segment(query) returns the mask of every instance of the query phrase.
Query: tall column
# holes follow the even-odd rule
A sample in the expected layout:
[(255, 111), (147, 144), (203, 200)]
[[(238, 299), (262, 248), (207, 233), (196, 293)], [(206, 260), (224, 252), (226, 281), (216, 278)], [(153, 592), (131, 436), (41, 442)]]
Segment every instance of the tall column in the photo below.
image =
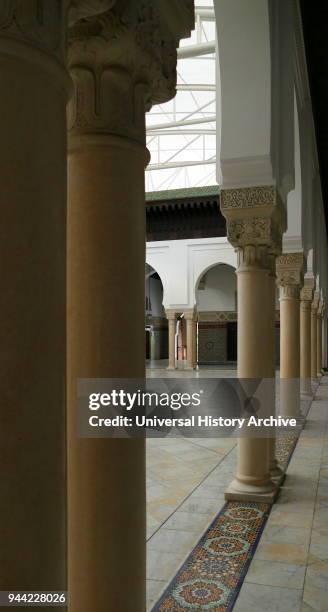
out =
[(301, 296), (300, 313), (300, 365), (301, 387), (301, 393), (307, 396), (312, 396), (311, 379), (311, 306), (313, 299), (313, 284), (311, 279), (304, 278), (304, 286), (301, 291), (300, 298)]
[(317, 376), (321, 378), (322, 372), (321, 373), (322, 368), (322, 316), (323, 304), (321, 299), (318, 306), (317, 317)]
[(168, 345), (169, 357), (168, 370), (176, 370), (176, 344), (175, 340), (176, 332), (176, 318), (177, 314), (174, 310), (170, 310), (166, 309), (166, 314), (168, 321)]
[(300, 406), (300, 291), (303, 280), (303, 275), (304, 257), (303, 253), (288, 253), (280, 256), (277, 261), (277, 271), (278, 283), (280, 287), (280, 412), (282, 416), (285, 416), (297, 418), (301, 417)]
[[(281, 236), (285, 226), (285, 215), (276, 190), (272, 187), (256, 187), (251, 188), (222, 190), (221, 196), (221, 210), (227, 221), (227, 234), (229, 242), (238, 249), (238, 267), (237, 271), (238, 295), (238, 378), (243, 379), (261, 379), (268, 378), (269, 366), (272, 371), (273, 356), (272, 327), (273, 326), (272, 305), (268, 298), (270, 265), (269, 254), (278, 252), (281, 247)], [(272, 504), (276, 493), (275, 485), (270, 478), (270, 443), (266, 437), (251, 437), (245, 435), (238, 440), (238, 457), (236, 477), (226, 492), (226, 499), (265, 500)]]
[[(275, 417), (276, 409), (275, 369), (275, 328), (276, 306), (276, 258), (274, 254), (270, 254), (268, 257), (269, 270), (268, 277), (268, 287), (267, 291), (268, 309), (268, 325), (269, 349), (266, 353), (267, 357), (267, 372), (266, 377), (272, 380), (272, 385), (268, 386), (268, 395), (267, 402), (271, 401), (270, 414)], [(274, 436), (268, 439), (269, 447), (269, 470), (271, 478), (280, 478), (283, 473), (278, 464), (276, 456), (276, 437)]]
[(323, 358), (322, 356), (323, 362), (323, 368), (327, 370), (328, 362), (327, 339), (327, 320), (326, 307), (324, 303), (323, 316), (323, 345)]
[(66, 288), (65, 270), (66, 236), (66, 107), (71, 85), (65, 66), (66, 2), (2, 2), (0, 9), (0, 63), (1, 85), (0, 109), (1, 135), (0, 161), (1, 171), (1, 231), (0, 250), (1, 272), (1, 346), (0, 369), (1, 407), (0, 411), (1, 487), (0, 520), (1, 524), (0, 591), (66, 590), (66, 537), (65, 416)]
[[(145, 373), (144, 299), (145, 240), (144, 169), (149, 159), (145, 144), (145, 112), (153, 102), (165, 102), (175, 94), (177, 36), (166, 28), (169, 23), (163, 2), (156, 8), (153, 3), (118, 2), (113, 10), (95, 18), (80, 21), (70, 31), (69, 66), (76, 90), (70, 110), (69, 124), (68, 304), (68, 474), (69, 478), (68, 541), (70, 612), (106, 612), (110, 610), (144, 612), (146, 576), (145, 483), (145, 445), (142, 439), (78, 439), (76, 428), (76, 382), (78, 378), (143, 378)], [(191, 2), (179, 3), (181, 19)], [(169, 8), (178, 8), (174, 1)], [(186, 33), (191, 29), (183, 23)]]
[(311, 305), (311, 377), (313, 381), (317, 381), (317, 313), (319, 301), (319, 293), (315, 291), (313, 301)]
[(195, 314), (193, 309), (189, 311), (184, 311), (184, 316), (186, 321), (187, 331), (186, 335), (187, 353), (187, 363), (186, 370), (193, 370), (194, 368), (194, 322)]
[(197, 365), (197, 313), (195, 313), (195, 316), (193, 322), (193, 365), (196, 369)]

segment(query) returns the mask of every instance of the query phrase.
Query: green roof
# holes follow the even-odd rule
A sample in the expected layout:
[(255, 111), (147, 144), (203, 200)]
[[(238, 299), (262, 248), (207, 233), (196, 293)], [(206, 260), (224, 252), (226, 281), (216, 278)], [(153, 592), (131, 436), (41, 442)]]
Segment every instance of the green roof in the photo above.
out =
[(146, 193), (146, 202), (158, 201), (162, 201), (182, 199), (186, 199), (195, 197), (214, 196), (218, 196), (220, 192), (220, 189), (218, 185), (210, 185), (212, 186), (199, 187), (180, 189), (150, 192)]

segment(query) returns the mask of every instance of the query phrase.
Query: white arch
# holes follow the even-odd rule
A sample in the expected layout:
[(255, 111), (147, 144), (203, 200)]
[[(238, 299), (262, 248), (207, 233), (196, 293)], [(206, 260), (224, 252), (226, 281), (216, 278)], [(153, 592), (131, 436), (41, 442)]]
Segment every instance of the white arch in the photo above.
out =
[(197, 291), (199, 286), (200, 281), (201, 281), (204, 276), (208, 272), (212, 269), (219, 266), (224, 266), (230, 268), (235, 272), (236, 271), (236, 267), (232, 264), (221, 261), (219, 261), (211, 264), (201, 272), (198, 278), (195, 283), (195, 291)]
[[(197, 281), (195, 289), (197, 308), (199, 312), (208, 311), (236, 311), (237, 279), (235, 272), (235, 267), (229, 264), (220, 262), (205, 269)], [(200, 286), (200, 282), (204, 279), (204, 285)]]
[(183, 312), (187, 309), (192, 309), (196, 303), (196, 281), (205, 270), (218, 263), (226, 264), (236, 267), (237, 263), (237, 256), (233, 248), (228, 242), (226, 238), (208, 238), (204, 239), (196, 239), (154, 242), (148, 242), (146, 249), (147, 253), (146, 260), (158, 273), (162, 281), (164, 294), (163, 303), (165, 308)]

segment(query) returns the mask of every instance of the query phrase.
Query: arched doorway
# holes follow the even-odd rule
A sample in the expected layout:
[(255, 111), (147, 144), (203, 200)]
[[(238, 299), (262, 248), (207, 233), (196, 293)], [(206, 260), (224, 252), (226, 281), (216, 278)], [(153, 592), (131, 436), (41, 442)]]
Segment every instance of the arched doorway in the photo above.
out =
[(168, 329), (167, 320), (163, 304), (163, 285), (160, 277), (156, 270), (148, 264), (146, 264), (145, 279), (145, 318), (146, 352), (146, 360), (148, 364), (152, 364), (168, 359)]
[(234, 266), (219, 263), (204, 271), (199, 280), (196, 287), (196, 300), (198, 315), (198, 365), (222, 365), (235, 364), (237, 360), (237, 281)]

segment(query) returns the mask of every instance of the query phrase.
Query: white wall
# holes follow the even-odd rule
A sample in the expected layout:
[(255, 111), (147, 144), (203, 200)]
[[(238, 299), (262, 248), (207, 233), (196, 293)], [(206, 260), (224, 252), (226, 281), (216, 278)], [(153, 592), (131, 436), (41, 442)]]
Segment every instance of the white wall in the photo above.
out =
[(237, 281), (235, 269), (224, 264), (223, 264), (212, 267), (205, 275), (204, 284), (204, 289), (197, 289), (196, 292), (197, 309), (199, 312), (206, 311), (236, 311), (236, 301)]
[(182, 312), (195, 306), (196, 302), (196, 287), (203, 273), (219, 263), (227, 264), (236, 268), (237, 264), (237, 257), (232, 246), (228, 242), (226, 238), (206, 238), (200, 239), (148, 242), (146, 246), (146, 262), (155, 269), (159, 275), (163, 284), (164, 295), (163, 302), (165, 308), (171, 308)]

